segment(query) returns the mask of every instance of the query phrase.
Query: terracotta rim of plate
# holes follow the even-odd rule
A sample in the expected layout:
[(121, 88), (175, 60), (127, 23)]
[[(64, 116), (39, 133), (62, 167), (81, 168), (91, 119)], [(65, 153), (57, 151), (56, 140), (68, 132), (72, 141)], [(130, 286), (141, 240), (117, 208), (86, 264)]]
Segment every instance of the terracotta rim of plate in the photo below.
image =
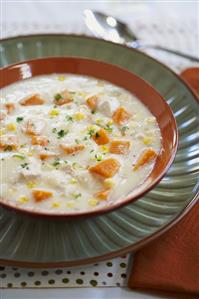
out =
[(148, 107), (156, 118), (160, 128), (162, 137), (162, 149), (156, 160), (155, 165), (146, 180), (134, 190), (122, 199), (120, 199), (111, 205), (91, 210), (59, 213), (55, 211), (51, 212), (30, 210), (21, 207), (17, 207), (8, 202), (0, 201), (0, 204), (7, 208), (34, 216), (62, 219), (72, 219), (74, 218), (94, 216), (106, 213), (112, 211), (130, 203), (143, 196), (156, 186), (166, 173), (173, 161), (177, 152), (178, 140), (178, 134), (176, 121), (171, 109), (162, 96), (149, 84), (137, 75), (122, 68), (111, 64), (96, 60), (77, 57), (49, 57), (24, 61), (2, 68), (0, 72), (1, 76), (1, 88), (21, 80), (40, 75), (46, 75), (56, 73), (70, 73), (90, 76), (107, 81), (122, 87), (134, 94), (144, 105)]

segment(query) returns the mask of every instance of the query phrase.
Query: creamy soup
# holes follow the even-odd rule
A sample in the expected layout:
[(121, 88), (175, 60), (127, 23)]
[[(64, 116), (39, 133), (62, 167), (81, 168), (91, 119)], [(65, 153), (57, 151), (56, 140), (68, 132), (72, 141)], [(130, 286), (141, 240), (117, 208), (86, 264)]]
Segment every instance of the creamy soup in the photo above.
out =
[(1, 169), (1, 201), (27, 210), (54, 213), (68, 213), (76, 211), (83, 211), (97, 209), (114, 203), (142, 184), (153, 168), (157, 157), (161, 149), (161, 134), (156, 119), (151, 113), (137, 98), (127, 91), (110, 83), (89, 77), (69, 74), (53, 74), (26, 79), (1, 89), (1, 129), (0, 133)]

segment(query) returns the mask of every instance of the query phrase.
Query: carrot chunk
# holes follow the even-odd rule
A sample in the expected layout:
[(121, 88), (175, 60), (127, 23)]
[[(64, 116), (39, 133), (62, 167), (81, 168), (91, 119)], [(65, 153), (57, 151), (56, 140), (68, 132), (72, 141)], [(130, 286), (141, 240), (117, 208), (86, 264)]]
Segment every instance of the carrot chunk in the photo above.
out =
[(131, 116), (131, 114), (126, 111), (124, 107), (120, 107), (114, 112), (113, 117), (113, 121), (117, 124), (119, 124), (123, 123), (123, 122), (128, 120)]
[(96, 165), (90, 167), (89, 170), (92, 173), (97, 174), (105, 178), (109, 178), (114, 176), (118, 171), (120, 167), (120, 165), (119, 161), (113, 158), (109, 158), (101, 162)]
[(75, 145), (73, 146), (69, 146), (62, 144), (60, 146), (63, 151), (67, 154), (73, 154), (78, 152), (84, 150), (85, 146), (80, 144)]
[(47, 146), (49, 141), (48, 140), (46, 137), (42, 136), (32, 136), (32, 142), (31, 140), (32, 145), (34, 145)]
[(41, 190), (33, 190), (32, 194), (34, 199), (36, 202), (40, 202), (49, 198), (52, 197), (53, 193), (49, 191)]
[(157, 153), (151, 148), (147, 149), (141, 154), (141, 155), (137, 161), (134, 167), (134, 170), (136, 170), (148, 163), (150, 162), (157, 157)]
[(17, 149), (18, 145), (18, 141), (16, 136), (14, 135), (3, 135), (1, 136), (0, 137), (0, 149), (6, 151), (11, 151), (15, 149)]
[(106, 131), (102, 128), (100, 129), (93, 135), (93, 139), (98, 145), (102, 145), (107, 144), (110, 140), (108, 135)]
[(89, 108), (93, 111), (95, 111), (97, 106), (98, 98), (97, 96), (91, 96), (93, 97), (89, 97), (86, 101), (87, 104)]
[(41, 152), (40, 152), (39, 156), (41, 160), (44, 160), (58, 156), (58, 154), (54, 152), (48, 151), (43, 151)]
[(61, 106), (65, 104), (67, 104), (71, 102), (72, 102), (72, 97), (70, 93), (66, 90), (65, 90), (61, 92), (56, 94), (54, 97), (54, 103), (57, 105)]
[(110, 192), (110, 190), (106, 189), (107, 190), (102, 190), (95, 193), (94, 196), (95, 197), (101, 200), (106, 200), (107, 199)]
[(12, 103), (6, 103), (5, 106), (7, 110), (8, 115), (9, 114), (13, 112), (15, 108), (15, 105)]
[(114, 140), (110, 142), (109, 152), (115, 154), (127, 154), (129, 151), (130, 145), (130, 141), (122, 140)]
[(39, 94), (34, 94), (26, 98), (21, 100), (20, 103), (21, 105), (25, 106), (36, 105), (40, 105), (44, 104), (45, 101), (43, 100)]

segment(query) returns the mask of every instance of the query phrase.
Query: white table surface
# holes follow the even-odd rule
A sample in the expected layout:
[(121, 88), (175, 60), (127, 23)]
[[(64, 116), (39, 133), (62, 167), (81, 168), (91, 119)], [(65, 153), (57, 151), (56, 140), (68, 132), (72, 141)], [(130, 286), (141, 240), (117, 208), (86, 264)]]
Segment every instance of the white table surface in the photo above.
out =
[[(143, 18), (147, 21), (151, 18), (165, 16), (166, 13), (171, 18), (178, 18), (180, 23), (186, 18), (192, 19), (197, 18), (198, 10), (198, 1), (111, 1), (57, 1), (45, 0), (41, 1), (37, 0), (33, 1), (25, 0), (0, 0), (1, 6), (1, 24), (2, 26), (1, 37), (15, 35), (13, 28), (17, 28), (18, 25), (24, 24), (24, 32), (28, 30), (28, 26), (38, 25), (42, 24), (48, 28), (50, 19), (51, 28), (53, 23), (59, 31), (59, 26), (66, 28), (66, 33), (71, 26), (75, 26), (77, 32), (86, 31), (82, 19), (82, 11), (86, 8), (96, 9), (114, 14), (127, 21), (132, 21), (132, 18), (136, 19)], [(163, 298), (159, 296), (151, 295), (129, 290), (127, 288), (111, 287), (101, 287), (99, 288), (76, 288), (46, 289), (0, 289), (0, 299), (30, 299), (34, 298), (41, 299), (80, 299), (103, 299), (107, 298), (114, 299), (127, 299), (134, 298), (138, 299)]]

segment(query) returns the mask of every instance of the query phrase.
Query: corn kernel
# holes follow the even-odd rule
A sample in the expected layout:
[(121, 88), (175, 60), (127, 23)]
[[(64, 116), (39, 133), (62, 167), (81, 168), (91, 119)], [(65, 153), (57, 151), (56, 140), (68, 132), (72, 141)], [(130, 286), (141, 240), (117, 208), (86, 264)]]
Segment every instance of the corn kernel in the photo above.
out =
[(115, 182), (111, 179), (105, 179), (103, 183), (104, 187), (110, 189), (114, 187), (115, 186)]
[(91, 206), (96, 206), (99, 202), (100, 201), (94, 198), (90, 198), (88, 201), (88, 204)]
[(59, 75), (61, 76), (58, 76), (58, 80), (61, 81), (63, 81), (67, 78), (63, 75)]
[(76, 184), (77, 182), (77, 180), (73, 178), (70, 180), (70, 184)]
[(52, 202), (52, 207), (55, 208), (56, 208), (60, 207), (60, 203), (58, 202), (54, 202), (53, 204)]
[(7, 124), (7, 130), (11, 131), (15, 131), (16, 129), (16, 125), (12, 123), (8, 123), (10, 124)]
[(30, 200), (25, 196), (21, 196), (20, 199), (19, 197), (17, 201), (21, 203), (26, 203)]
[(85, 115), (81, 112), (76, 112), (74, 116), (75, 120), (79, 121), (84, 119), (85, 117)]
[(71, 201), (70, 201), (66, 203), (66, 206), (69, 208), (74, 208), (75, 206), (75, 202)]
[(33, 152), (29, 152), (28, 155), (29, 156), (33, 156)]
[(36, 187), (36, 183), (32, 182), (29, 182), (26, 184), (29, 189), (31, 189), (35, 187)]
[(152, 138), (148, 137), (144, 137), (143, 139), (143, 143), (146, 145), (148, 145), (152, 143)]
[(109, 120), (107, 123), (108, 126), (109, 124), (109, 126), (113, 124), (113, 120)]
[(5, 134), (5, 130), (3, 129), (1, 130), (0, 131), (0, 136), (4, 135)]
[(103, 122), (103, 119), (99, 118), (95, 120), (96, 124), (100, 124), (99, 125)]
[(49, 113), (49, 114), (51, 117), (55, 117), (59, 115), (59, 111), (56, 109), (52, 109)]
[(100, 147), (102, 151), (106, 153), (109, 152), (109, 148), (105, 145), (103, 145)]

